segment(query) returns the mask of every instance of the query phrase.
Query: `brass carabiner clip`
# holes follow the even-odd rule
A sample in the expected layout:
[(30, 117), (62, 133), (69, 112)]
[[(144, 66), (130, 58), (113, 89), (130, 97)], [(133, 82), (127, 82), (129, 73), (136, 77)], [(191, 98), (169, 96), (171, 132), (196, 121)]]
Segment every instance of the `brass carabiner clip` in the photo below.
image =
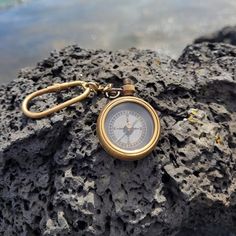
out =
[[(90, 83), (82, 81), (71, 81), (73, 82), (68, 82), (59, 84), (55, 84), (46, 88), (36, 91), (28, 95), (24, 100), (22, 104), (22, 110), (25, 115), (31, 118), (38, 119), (36, 118), (41, 118), (47, 116), (64, 108), (80, 101), (86, 98), (90, 94), (91, 90), (93, 90), (90, 85)], [(29, 102), (34, 98), (39, 96), (45, 94), (53, 92), (57, 92), (72, 87), (76, 87), (74, 86), (79, 86), (83, 87), (84, 91), (82, 94), (76, 97), (66, 101), (53, 107), (40, 112), (33, 112), (28, 109)]]

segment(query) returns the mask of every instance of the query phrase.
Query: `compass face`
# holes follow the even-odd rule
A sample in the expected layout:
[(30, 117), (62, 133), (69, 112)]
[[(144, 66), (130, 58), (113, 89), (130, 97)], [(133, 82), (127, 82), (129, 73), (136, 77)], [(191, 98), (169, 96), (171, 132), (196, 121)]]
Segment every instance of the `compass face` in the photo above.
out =
[(143, 148), (145, 146), (149, 143), (153, 136), (154, 130), (154, 124), (153, 119), (151, 115), (148, 110), (141, 105), (134, 102), (125, 102), (117, 105), (112, 108), (107, 114), (105, 121), (105, 131), (107, 136), (112, 143), (116, 146), (124, 150), (132, 151)]

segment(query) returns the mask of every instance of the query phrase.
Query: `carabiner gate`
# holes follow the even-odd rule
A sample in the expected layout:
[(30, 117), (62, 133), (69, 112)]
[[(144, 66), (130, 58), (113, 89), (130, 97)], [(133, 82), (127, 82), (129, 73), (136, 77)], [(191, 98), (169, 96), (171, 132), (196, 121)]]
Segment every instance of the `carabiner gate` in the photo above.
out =
[[(64, 108), (80, 101), (86, 98), (89, 94), (91, 90), (90, 86), (87, 82), (79, 81), (71, 81), (73, 82), (68, 82), (59, 84), (55, 84), (46, 88), (42, 89), (41, 89), (30, 94), (23, 100), (22, 106), (22, 110), (25, 115), (33, 119), (42, 118), (60, 110)], [(82, 94), (76, 97), (66, 101), (51, 108), (49, 108), (43, 111), (37, 112), (33, 112), (28, 109), (29, 102), (34, 98), (47, 93), (56, 92), (73, 87), (76, 87), (74, 86), (79, 86), (83, 87), (84, 91)]]

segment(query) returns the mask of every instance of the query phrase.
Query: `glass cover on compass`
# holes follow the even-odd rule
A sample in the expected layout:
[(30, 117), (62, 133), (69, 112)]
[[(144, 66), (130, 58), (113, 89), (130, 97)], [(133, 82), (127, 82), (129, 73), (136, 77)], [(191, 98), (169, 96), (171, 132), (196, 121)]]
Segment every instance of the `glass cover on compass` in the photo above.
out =
[(105, 121), (105, 131), (107, 136), (111, 142), (119, 148), (129, 151), (133, 151), (145, 147), (149, 143), (153, 136), (154, 130), (154, 123), (151, 115), (147, 109), (141, 105), (137, 103), (133, 102), (125, 102), (117, 105), (110, 110), (107, 115)]

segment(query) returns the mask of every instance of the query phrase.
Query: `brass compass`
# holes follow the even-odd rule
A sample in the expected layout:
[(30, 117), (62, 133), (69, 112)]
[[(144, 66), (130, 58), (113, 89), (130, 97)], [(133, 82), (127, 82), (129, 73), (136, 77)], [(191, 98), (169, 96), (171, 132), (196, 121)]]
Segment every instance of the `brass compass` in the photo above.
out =
[[(67, 83), (53, 85), (35, 92), (27, 96), (23, 102), (22, 106), (22, 110), (25, 115), (32, 118), (41, 118), (60, 110), (72, 104), (82, 100), (88, 96), (90, 92), (102, 92), (109, 98), (113, 99), (102, 110), (99, 115), (97, 122), (97, 135), (102, 146), (108, 154), (119, 159), (126, 160), (135, 160), (140, 159), (148, 155), (153, 150), (157, 143), (160, 135), (160, 122), (157, 113), (151, 105), (142, 99), (134, 96), (135, 88), (133, 84), (129, 79), (125, 79), (122, 88), (113, 88), (111, 83), (105, 86), (97, 85), (99, 84), (91, 82), (75, 81)], [(33, 98), (46, 93), (59, 91), (70, 87), (79, 86), (77, 85), (84, 87), (84, 92), (79, 96), (41, 112), (32, 112), (28, 110), (28, 104)]]

